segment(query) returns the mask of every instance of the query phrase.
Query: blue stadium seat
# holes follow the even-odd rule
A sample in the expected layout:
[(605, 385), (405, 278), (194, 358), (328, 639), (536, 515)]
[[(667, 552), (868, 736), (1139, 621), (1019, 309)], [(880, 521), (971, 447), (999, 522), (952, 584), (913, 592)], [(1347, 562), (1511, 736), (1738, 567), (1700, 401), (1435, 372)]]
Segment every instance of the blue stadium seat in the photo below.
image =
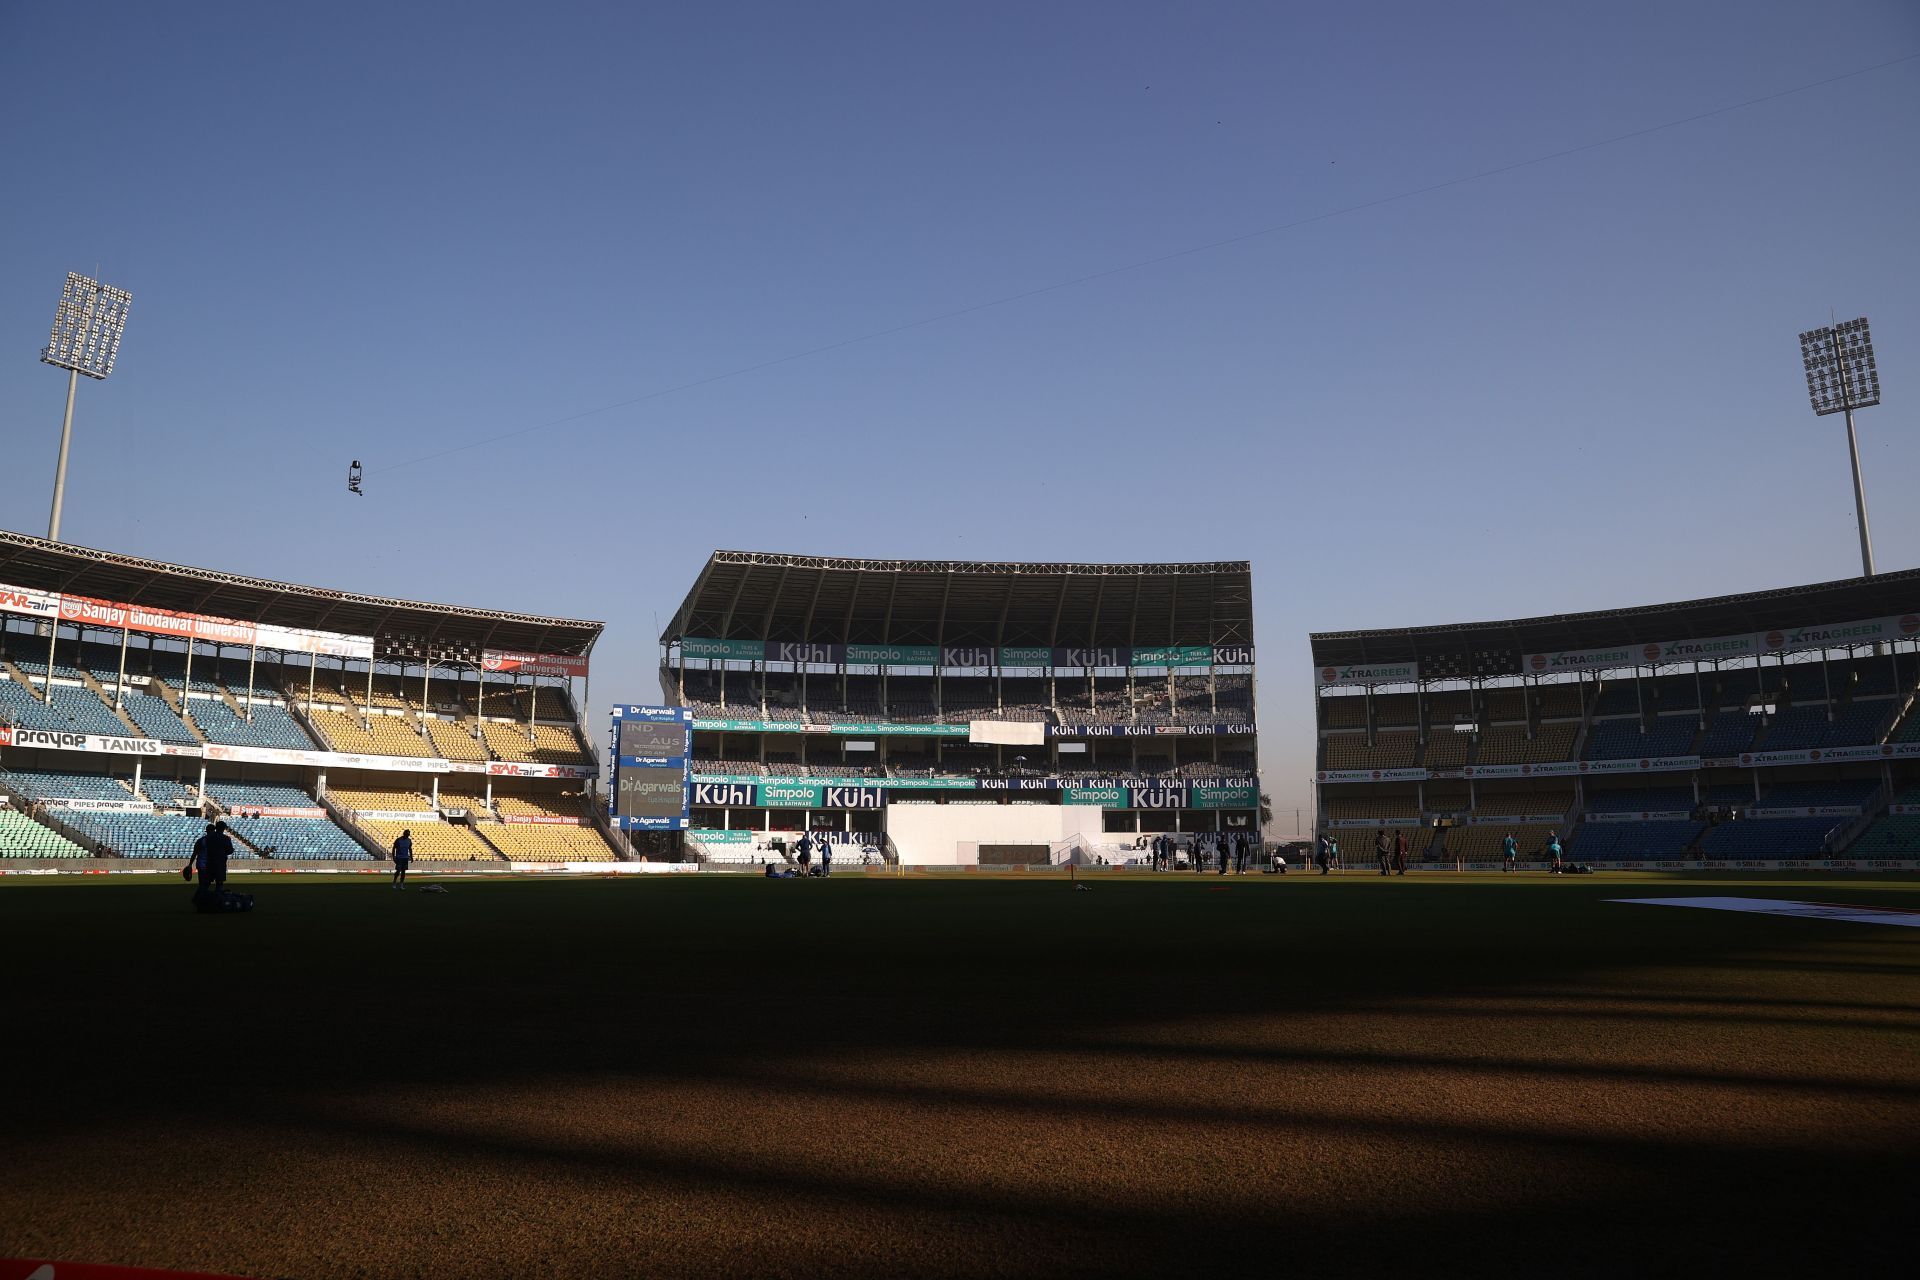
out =
[(199, 802), (192, 786), (187, 783), (171, 779), (143, 776), (141, 787), (142, 792), (156, 804), (165, 807), (197, 807)]
[(1819, 747), (1829, 724), (1825, 705), (1799, 705), (1779, 708), (1755, 745), (1755, 750), (1798, 750)]
[(1643, 822), (1585, 823), (1568, 847), (1572, 857), (1584, 862), (1601, 862), (1627, 860), (1669, 860), (1689, 856), (1687, 852), (1707, 824), (1694, 821), (1659, 820)]
[(1711, 859), (1772, 859), (1817, 858), (1825, 855), (1825, 839), (1843, 820), (1828, 817), (1730, 821), (1712, 827), (1701, 838), (1699, 847), (1703, 857)]
[(1835, 781), (1803, 781), (1783, 783), (1769, 788), (1764, 792), (1758, 807), (1790, 808), (1862, 805), (1880, 784), (1874, 779), (1852, 779)]
[(1690, 754), (1698, 723), (1692, 715), (1656, 717), (1646, 732), (1642, 733), (1638, 719), (1595, 721), (1586, 742), (1585, 759), (1602, 759), (1655, 758)]
[[(63, 821), (103, 844), (111, 853), (130, 858), (177, 858), (184, 862), (191, 852), (193, 843), (205, 830), (205, 821), (195, 816), (178, 814), (100, 813), (65, 811), (59, 815)], [(236, 847), (236, 857), (251, 859), (254, 854)]]
[(174, 710), (159, 696), (129, 688), (122, 696), (122, 707), (146, 735), (164, 742), (191, 746), (199, 741)]
[(1748, 750), (1759, 727), (1759, 718), (1744, 711), (1722, 711), (1716, 713), (1709, 721), (1698, 748), (1698, 754), (1705, 757), (1721, 757), (1737, 755)]
[(135, 798), (128, 788), (115, 778), (106, 774), (58, 770), (0, 770), (0, 781), (15, 791), (33, 800), (71, 799), (129, 801)]
[(1691, 811), (1695, 808), (1692, 789), (1687, 787), (1667, 788), (1639, 788), (1615, 791), (1597, 790), (1590, 787), (1585, 795), (1588, 812), (1597, 813), (1615, 813)]
[(305, 750), (317, 749), (288, 711), (279, 705), (255, 702), (252, 721), (245, 720), (223, 700), (216, 698), (194, 698), (188, 706), (195, 723), (211, 743)]

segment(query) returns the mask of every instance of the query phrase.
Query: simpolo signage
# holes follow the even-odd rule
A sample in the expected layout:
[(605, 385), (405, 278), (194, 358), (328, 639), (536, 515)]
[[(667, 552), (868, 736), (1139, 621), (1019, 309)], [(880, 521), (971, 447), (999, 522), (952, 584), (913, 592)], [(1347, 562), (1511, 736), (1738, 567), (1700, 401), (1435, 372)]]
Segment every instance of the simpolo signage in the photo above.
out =
[(1105, 808), (1123, 808), (1127, 806), (1129, 796), (1126, 788), (1118, 785), (1104, 785), (1083, 787), (1065, 787), (1061, 793), (1063, 803), (1069, 805), (1093, 805)]
[(1137, 668), (1146, 667), (1170, 667), (1211, 666), (1215, 660), (1215, 650), (1209, 646), (1161, 646), (1132, 649), (1130, 666)]
[(746, 660), (763, 660), (766, 655), (765, 642), (756, 640), (728, 640), (694, 637), (683, 637), (680, 641), (682, 658)]
[(758, 799), (760, 807), (779, 808), (820, 808), (822, 804), (825, 789), (821, 784), (802, 782), (765, 782), (757, 785)]
[(845, 659), (848, 663), (875, 664), (894, 666), (934, 666), (940, 661), (940, 650), (937, 646), (915, 645), (892, 645), (850, 644), (845, 647)]
[(1258, 807), (1258, 786), (1233, 785), (1229, 786), (1195, 783), (1190, 785), (1191, 807), (1198, 809), (1250, 809)]

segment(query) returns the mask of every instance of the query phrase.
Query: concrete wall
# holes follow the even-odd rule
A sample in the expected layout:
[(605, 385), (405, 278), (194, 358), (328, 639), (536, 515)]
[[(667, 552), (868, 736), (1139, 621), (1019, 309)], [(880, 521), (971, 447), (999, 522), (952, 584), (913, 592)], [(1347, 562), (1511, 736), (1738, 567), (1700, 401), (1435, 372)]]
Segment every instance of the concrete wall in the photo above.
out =
[(1099, 807), (1034, 804), (986, 805), (895, 804), (887, 806), (887, 830), (897, 847), (902, 862), (909, 865), (963, 865), (977, 862), (978, 844), (1051, 844), (1078, 835), (1094, 841), (1101, 840), (1102, 811)]

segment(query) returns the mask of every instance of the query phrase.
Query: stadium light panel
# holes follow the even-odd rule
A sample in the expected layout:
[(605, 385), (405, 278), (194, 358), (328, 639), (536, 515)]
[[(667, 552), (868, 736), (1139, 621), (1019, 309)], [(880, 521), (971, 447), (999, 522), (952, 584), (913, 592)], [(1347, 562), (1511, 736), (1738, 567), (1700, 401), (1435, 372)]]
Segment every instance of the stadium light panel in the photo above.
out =
[(1834, 326), (1802, 332), (1800, 336), (1810, 402), (1817, 417), (1880, 403), (1880, 385), (1868, 321), (1863, 317)]
[(41, 361), (100, 381), (112, 372), (124, 329), (131, 296), (127, 291), (69, 272), (56, 312), (48, 345), (43, 351)]

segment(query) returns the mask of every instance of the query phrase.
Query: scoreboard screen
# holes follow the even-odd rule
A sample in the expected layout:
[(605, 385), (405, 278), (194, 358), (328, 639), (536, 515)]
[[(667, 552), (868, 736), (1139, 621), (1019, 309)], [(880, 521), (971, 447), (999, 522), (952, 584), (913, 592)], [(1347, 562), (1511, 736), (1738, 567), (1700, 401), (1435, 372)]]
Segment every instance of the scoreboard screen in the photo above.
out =
[(615, 816), (659, 819), (680, 817), (685, 810), (684, 775), (681, 768), (641, 767), (623, 767), (618, 777)]
[(616, 705), (613, 709), (612, 744), (615, 759), (610, 808), (615, 824), (624, 829), (655, 830), (683, 829), (688, 825), (692, 711), (684, 708)]
[(623, 719), (620, 723), (618, 738), (618, 756), (623, 757), (682, 759), (686, 756), (686, 729), (682, 724)]

